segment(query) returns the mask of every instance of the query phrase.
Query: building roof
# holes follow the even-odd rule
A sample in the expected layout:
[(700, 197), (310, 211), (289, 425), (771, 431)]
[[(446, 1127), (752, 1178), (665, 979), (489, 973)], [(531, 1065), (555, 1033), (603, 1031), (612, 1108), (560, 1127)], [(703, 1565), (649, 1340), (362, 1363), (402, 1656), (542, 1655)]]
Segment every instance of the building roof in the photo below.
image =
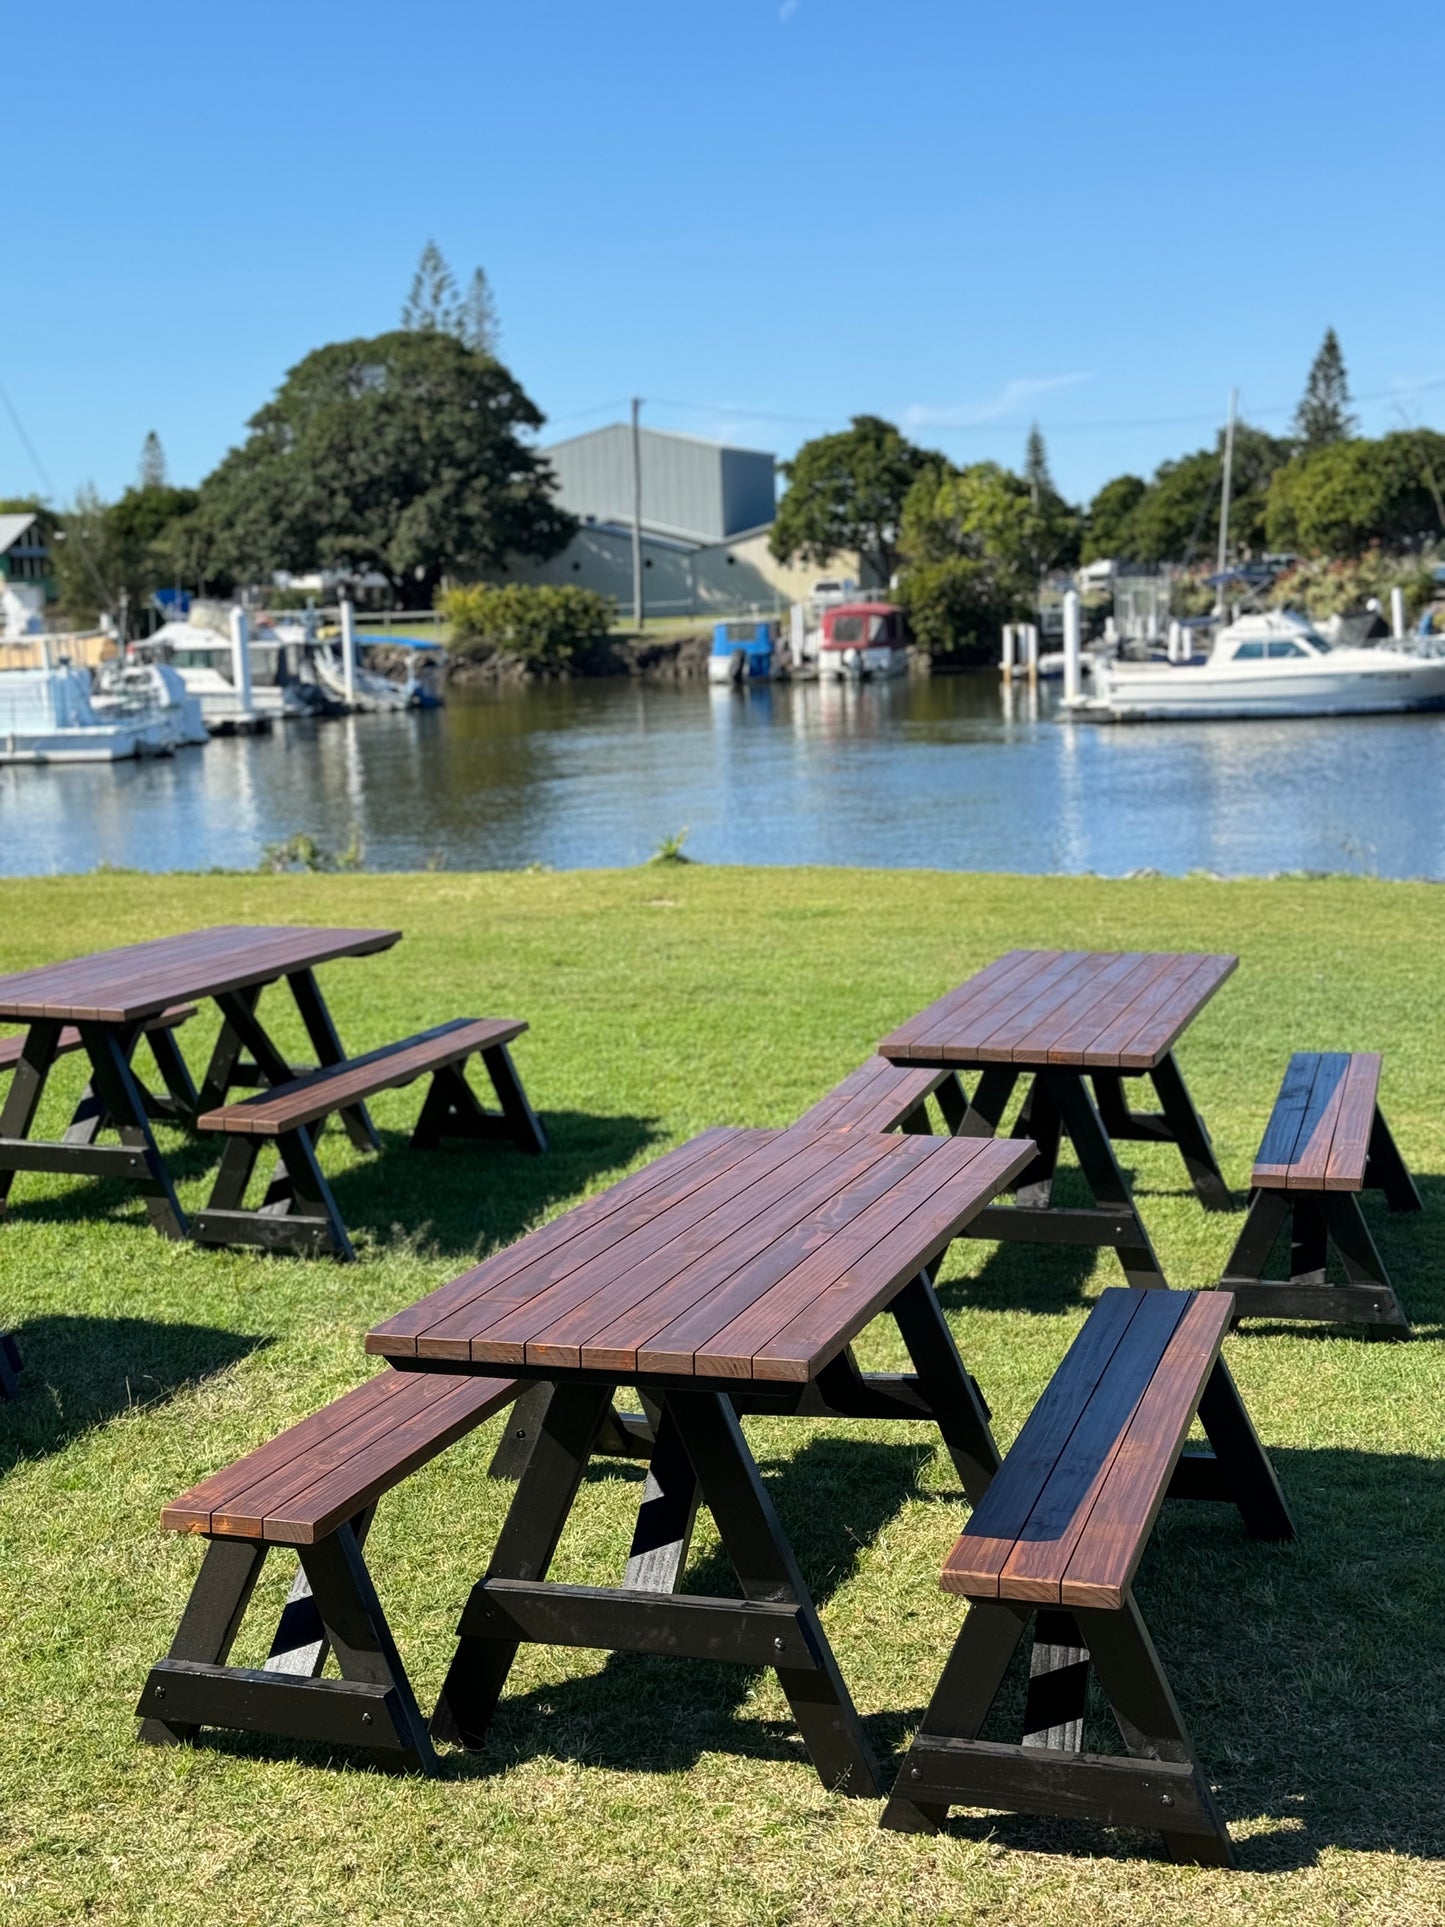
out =
[(17, 543), (20, 539), (37, 521), (36, 515), (32, 512), (0, 514), (0, 553), (6, 552)]
[[(743, 448), (739, 445), (640, 425), (639, 431), (642, 436), (674, 441), (710, 449), (761, 456), (776, 461), (774, 452)], [(622, 422), (604, 424), (597, 428), (544, 445), (543, 452), (589, 440), (599, 436), (619, 432), (630, 433), (630, 424)]]

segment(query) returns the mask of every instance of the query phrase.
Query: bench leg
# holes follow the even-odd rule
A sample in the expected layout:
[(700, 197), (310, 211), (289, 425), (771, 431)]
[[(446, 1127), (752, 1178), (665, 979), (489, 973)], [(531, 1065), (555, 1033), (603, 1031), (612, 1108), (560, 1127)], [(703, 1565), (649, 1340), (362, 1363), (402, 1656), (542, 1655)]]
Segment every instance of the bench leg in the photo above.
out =
[(1020, 1112), (1017, 1129), (1020, 1136), (1033, 1139), (1038, 1148), (1038, 1155), (1020, 1176), (1015, 1185), (1016, 1204), (1022, 1209), (1046, 1209), (1051, 1205), (1053, 1182), (1057, 1164), (1062, 1122), (1054, 1092), (1041, 1076), (1036, 1076)]
[[(429, 1774), (435, 1761), (420, 1713), (363, 1558), (362, 1545), (370, 1511), (313, 1545), (297, 1548), (305, 1581), (292, 1588), (265, 1669), (232, 1668), (226, 1663), (268, 1549), (262, 1541), (212, 1539), (169, 1657), (153, 1668), (139, 1701), (140, 1739), (159, 1744), (189, 1741), (206, 1725), (365, 1748), (379, 1759)], [(318, 1678), (328, 1648), (335, 1653), (342, 1679)]]
[[(169, 1653), (168, 1661), (224, 1668), (269, 1550), (264, 1542), (232, 1538), (211, 1539)], [(192, 1740), (200, 1728), (200, 1719), (176, 1720), (169, 1713), (170, 1694), (161, 1667), (153, 1669), (136, 1712), (143, 1718), (138, 1737), (149, 1744), (174, 1744)]]
[(241, 1066), (243, 1038), (233, 1017), (238, 1010), (251, 1018), (259, 999), (261, 986), (253, 985), (229, 993), (218, 1002), (222, 1011), (223, 1022), (202, 1080), (197, 1100), (197, 1116), (223, 1104), (237, 1080), (235, 1074)]
[(1366, 1189), (1384, 1191), (1390, 1210), (1400, 1212), (1421, 1210), (1422, 1205), (1417, 1188), (1396, 1146), (1382, 1113), (1377, 1107), (1373, 1120), (1363, 1184)]
[[(1088, 1645), (1095, 1669), (1129, 1753), (1142, 1762), (1163, 1762), (1189, 1768), (1187, 1779), (1177, 1780), (1152, 1797), (1153, 1823), (1161, 1833), (1170, 1858), (1178, 1862), (1220, 1866), (1235, 1864), (1227, 1828), (1196, 1760), (1193, 1745), (1142, 1617), (1131, 1596), (1120, 1610), (1078, 1612), (1080, 1632)], [(1145, 1767), (1140, 1786), (1153, 1784)]]
[(19, 1349), (13, 1336), (7, 1333), (0, 1333), (0, 1398), (15, 1399), (19, 1394), (19, 1375), (22, 1368)]
[[(1360, 1209), (1358, 1197), (1352, 1193), (1287, 1193), (1259, 1189), (1253, 1194), (1245, 1224), (1219, 1285), (1235, 1294), (1235, 1323), (1250, 1317), (1330, 1323), (1360, 1323), (1400, 1336), (1409, 1336), (1410, 1327)], [(1291, 1224), (1291, 1276), (1287, 1281), (1266, 1279), (1263, 1275), (1275, 1242), (1287, 1223)], [(1348, 1280), (1343, 1286), (1327, 1281), (1327, 1256), (1331, 1247), (1339, 1253)]]
[(700, 1495), (697, 1477), (686, 1451), (674, 1416), (664, 1409), (658, 1420), (642, 1501), (622, 1584), (627, 1589), (671, 1593), (677, 1590), (687, 1559)]
[(1010, 1601), (971, 1602), (962, 1627), (879, 1822), (893, 1831), (932, 1833), (938, 1831), (958, 1797), (949, 1784), (948, 1756), (977, 1740), (1034, 1610), (1031, 1605)]
[(1288, 1541), (1295, 1536), (1293, 1524), (1273, 1466), (1223, 1358), (1217, 1359), (1200, 1399), (1198, 1417), (1212, 1448), (1222, 1483), (1221, 1496), (1227, 1496), (1237, 1505), (1247, 1532), (1253, 1537), (1273, 1541)]
[(244, 1197), (264, 1140), (238, 1136), (227, 1143), (207, 1207), (196, 1215), (192, 1232), (197, 1242), (208, 1244), (253, 1244), (269, 1249), (327, 1253), (344, 1262), (354, 1261), (355, 1253), (336, 1202), (317, 1159), (309, 1126), (280, 1134), (275, 1141), (279, 1162), (260, 1209), (244, 1209)]
[[(1173, 1860), (1226, 1866), (1234, 1863), (1227, 1830), (1194, 1758), (1192, 1744), (1142, 1619), (1131, 1598), (1120, 1610), (1040, 1610), (1023, 1745), (984, 1742), (978, 1738), (1027, 1624), (1037, 1609), (1027, 1601), (974, 1601), (880, 1822), (899, 1831), (936, 1832), (952, 1805), (1069, 1817), (1159, 1831)], [(1132, 1758), (1081, 1751), (1085, 1657), (1092, 1663)]]
[(481, 1055), (515, 1142), (525, 1152), (539, 1154), (547, 1150), (547, 1140), (541, 1123), (530, 1105), (506, 1045), (497, 1045), (482, 1051)]
[(173, 1030), (164, 1028), (145, 1032), (145, 1038), (167, 1094), (165, 1098), (151, 1097), (151, 1113), (191, 1125), (199, 1114), (197, 1090)]
[(611, 1402), (606, 1386), (570, 1385), (552, 1390), (485, 1577), (474, 1587), (462, 1617), (458, 1641), (431, 1723), (432, 1737), (471, 1749), (480, 1748), (521, 1642), (515, 1638), (478, 1636), (465, 1630), (475, 1602), (483, 1606), (486, 1578), (537, 1580), (544, 1579)]

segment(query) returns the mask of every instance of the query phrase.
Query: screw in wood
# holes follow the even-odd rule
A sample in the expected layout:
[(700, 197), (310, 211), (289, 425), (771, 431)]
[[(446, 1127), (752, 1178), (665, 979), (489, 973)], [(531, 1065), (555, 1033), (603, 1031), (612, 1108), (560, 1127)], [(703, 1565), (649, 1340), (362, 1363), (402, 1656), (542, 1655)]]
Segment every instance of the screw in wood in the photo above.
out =
[(1174, 1806), (1173, 1796), (1166, 1793), (1161, 1796), (1161, 1804), (1167, 1808)]
[(166, 1694), (166, 1689), (161, 1684), (154, 1687), (154, 1697), (157, 1699), (164, 1699)]
[(369, 1725), (373, 1723), (373, 1715), (368, 1711), (364, 1711), (361, 1716), (361, 1724)]
[(780, 1653), (784, 1651), (785, 1647), (785, 1643), (782, 1637), (776, 1637), (773, 1642), (775, 1650)]

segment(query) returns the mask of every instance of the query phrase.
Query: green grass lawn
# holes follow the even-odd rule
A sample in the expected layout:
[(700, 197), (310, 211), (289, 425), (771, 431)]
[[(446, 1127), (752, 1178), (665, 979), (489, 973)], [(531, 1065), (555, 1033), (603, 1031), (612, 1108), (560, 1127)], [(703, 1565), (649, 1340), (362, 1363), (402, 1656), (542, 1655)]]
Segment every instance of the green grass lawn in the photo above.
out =
[[(786, 1923), (1423, 1923), (1445, 1919), (1445, 1371), (1445, 1081), (1439, 1046), (1445, 894), (1411, 884), (1064, 879), (665, 867), (623, 873), (199, 878), (116, 875), (0, 883), (0, 971), (215, 921), (399, 924), (399, 948), (322, 973), (344, 1039), (357, 1050), (455, 1015), (521, 1014), (533, 1025), (514, 1053), (554, 1144), (540, 1161), (491, 1145), (407, 1152), (415, 1089), (376, 1102), (385, 1155), (368, 1161), (332, 1132), (322, 1152), (362, 1256), (357, 1266), (166, 1246), (120, 1187), (22, 1176), (0, 1235), (0, 1323), (17, 1331), (27, 1364), (20, 1401), (0, 1408), (0, 1921), (171, 1923)], [(961, 1814), (938, 1839), (880, 1832), (878, 1803), (831, 1797), (812, 1773), (773, 1678), (710, 1665), (533, 1648), (524, 1652), (483, 1755), (447, 1754), (441, 1779), (422, 1783), (279, 1743), (217, 1736), (190, 1750), (138, 1747), (131, 1712), (149, 1663), (167, 1648), (201, 1551), (156, 1525), (167, 1498), (367, 1375), (363, 1330), (489, 1250), (712, 1123), (786, 1124), (912, 1011), (1010, 945), (1231, 949), (1243, 966), (1186, 1036), (1180, 1059), (1237, 1187), (1293, 1047), (1382, 1048), (1386, 1109), (1427, 1203), (1423, 1218), (1366, 1210), (1417, 1333), (1409, 1345), (1282, 1327), (1232, 1337), (1227, 1353), (1293, 1506), (1301, 1537), (1286, 1549), (1250, 1544), (1224, 1507), (1171, 1507), (1145, 1561), (1138, 1593), (1240, 1851), (1237, 1873), (1171, 1868), (1152, 1839), (1033, 1819)], [(959, 1623), (936, 1575), (966, 1513), (949, 1461), (920, 1428), (749, 1420), (749, 1433), (886, 1770), (907, 1743)], [(460, 1603), (486, 1557), (509, 1492), (484, 1480), (497, 1420), (384, 1501), (369, 1547), (377, 1582), (424, 1706), (439, 1688)], [(963, 1244), (948, 1257), (940, 1288), (963, 1351), (1010, 1442), (1115, 1266), (1076, 1250)], [(1202, 1213), (1165, 1147), (1126, 1147), (1145, 1216), (1172, 1284), (1198, 1288), (1217, 1278), (1240, 1219)], [(561, 1548), (557, 1577), (615, 1583), (640, 1489), (636, 1464), (600, 1462)], [(256, 1664), (290, 1573), (275, 1557), (235, 1658)], [(168, 1133), (191, 1206), (207, 1195), (206, 1152)], [(706, 1519), (692, 1555), (698, 1590), (726, 1589)], [(865, 1364), (902, 1361), (897, 1337), (880, 1326), (862, 1344)], [(194, 1060), (210, 1038), (209, 1017), (182, 1035)], [(69, 1058), (53, 1115), (81, 1080)]]

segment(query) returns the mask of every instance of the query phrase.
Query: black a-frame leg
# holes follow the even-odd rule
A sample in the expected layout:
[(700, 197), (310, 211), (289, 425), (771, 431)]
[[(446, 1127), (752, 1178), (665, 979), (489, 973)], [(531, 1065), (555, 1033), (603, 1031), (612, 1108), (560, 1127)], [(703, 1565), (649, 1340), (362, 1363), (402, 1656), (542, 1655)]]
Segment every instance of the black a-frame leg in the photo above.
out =
[(259, 1209), (244, 1208), (245, 1194), (264, 1141), (248, 1135), (228, 1139), (207, 1208), (196, 1214), (193, 1228), (196, 1241), (209, 1244), (250, 1244), (273, 1250), (328, 1254), (344, 1262), (354, 1261), (355, 1253), (345, 1223), (317, 1158), (313, 1135), (320, 1125), (303, 1125), (279, 1134), (275, 1141), (279, 1161)]
[(22, 1368), (19, 1348), (13, 1336), (8, 1333), (0, 1332), (0, 1397), (12, 1399), (19, 1395), (19, 1375)]
[(432, 1149), (444, 1138), (505, 1139), (531, 1155), (547, 1150), (545, 1131), (531, 1108), (506, 1047), (496, 1046), (480, 1053), (501, 1108), (489, 1111), (480, 1103), (466, 1079), (462, 1063), (441, 1066), (434, 1074), (410, 1141), (413, 1149)]
[[(1158, 1831), (1172, 1859), (1208, 1865), (1233, 1864), (1230, 1841), (1149, 1635), (1131, 1598), (1120, 1609), (1061, 1612), (1017, 1601), (974, 1601), (882, 1817), (883, 1826), (910, 1832), (936, 1832), (952, 1805), (1066, 1817)], [(1003, 1744), (978, 1739), (1014, 1653), (1034, 1614), (1038, 1614), (1023, 1743)], [(1082, 1749), (1086, 1671), (1091, 1664), (1112, 1710), (1130, 1757), (1087, 1753)]]
[[(269, 1548), (261, 1540), (213, 1538), (168, 1657), (152, 1668), (138, 1705), (140, 1739), (156, 1745), (192, 1741), (203, 1726), (269, 1733), (299, 1740), (364, 1747), (380, 1761), (427, 1774), (436, 1768), (430, 1740), (362, 1554), (369, 1512), (310, 1546), (297, 1548), (304, 1579), (291, 1589), (264, 1669), (242, 1669), (226, 1664)], [(319, 1678), (328, 1650), (334, 1652), (342, 1678)]]
[[(1358, 1193), (1289, 1191), (1259, 1188), (1253, 1191), (1245, 1223), (1219, 1283), (1235, 1297), (1235, 1319), (1259, 1318), (1330, 1323), (1363, 1324), (1390, 1335), (1407, 1337), (1411, 1329), (1360, 1207)], [(1288, 1233), (1290, 1272), (1288, 1279), (1267, 1279), (1265, 1272), (1282, 1233)], [(1396, 1172), (1387, 1171), (1395, 1197), (1405, 1200), (1397, 1208), (1412, 1209), (1407, 1197), (1417, 1195), (1406, 1171), (1402, 1185)], [(1345, 1284), (1332, 1284), (1326, 1275), (1330, 1251), (1337, 1253), (1346, 1275)], [(1386, 1190), (1387, 1156), (1381, 1160), (1381, 1188)]]

